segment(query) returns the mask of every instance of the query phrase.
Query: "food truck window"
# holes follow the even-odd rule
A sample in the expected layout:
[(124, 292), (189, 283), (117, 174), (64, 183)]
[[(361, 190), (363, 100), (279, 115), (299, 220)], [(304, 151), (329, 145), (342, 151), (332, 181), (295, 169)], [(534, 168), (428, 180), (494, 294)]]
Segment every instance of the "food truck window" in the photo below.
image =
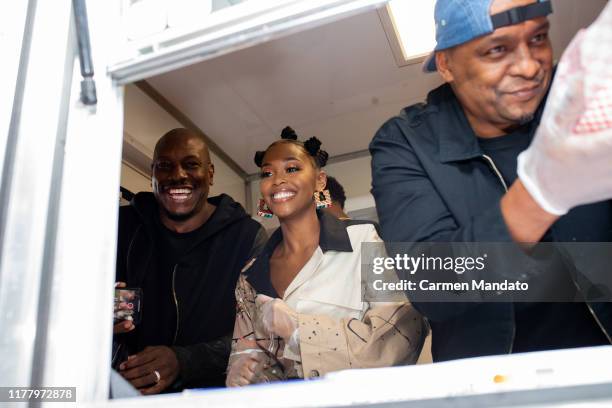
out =
[[(82, 73), (78, 58), (77, 34), (70, 1), (28, 0), (22, 9), (13, 9), (14, 27), (22, 44), (10, 67), (16, 79), (9, 106), (0, 105), (0, 131), (6, 130), (7, 142), (0, 138), (0, 163), (2, 170), (0, 198), (0, 317), (1, 386), (42, 387), (75, 387), (77, 402), (108, 406), (111, 351), (111, 335), (118, 206), (126, 204), (134, 193), (150, 190), (150, 164), (155, 141), (173, 127), (189, 127), (208, 139), (217, 179), (210, 194), (229, 193), (253, 215), (259, 193), (256, 167), (252, 159), (253, 152), (276, 140), (284, 125), (294, 126), (302, 136), (319, 136), (332, 156), (326, 170), (343, 184), (347, 193), (346, 212), (356, 218), (377, 219), (370, 191), (370, 159), (367, 146), (378, 126), (405, 106), (423, 100), (429, 90), (441, 83), (438, 76), (421, 74), (422, 48), (407, 53), (395, 25), (401, 24), (386, 0), (244, 0), (180, 1), (142, 0), (86, 1), (98, 104), (86, 105), (81, 102)], [(551, 34), (557, 58), (577, 30), (591, 22), (607, 1), (591, 0), (587, 3), (557, 1)], [(200, 398), (199, 394), (161, 396), (159, 406), (193, 406)], [(144, 397), (114, 401), (112, 406), (150, 406), (152, 400)], [(269, 231), (276, 227), (275, 221), (260, 220)], [(431, 1), (418, 10), (431, 13)], [(232, 404), (219, 395), (218, 403)]]

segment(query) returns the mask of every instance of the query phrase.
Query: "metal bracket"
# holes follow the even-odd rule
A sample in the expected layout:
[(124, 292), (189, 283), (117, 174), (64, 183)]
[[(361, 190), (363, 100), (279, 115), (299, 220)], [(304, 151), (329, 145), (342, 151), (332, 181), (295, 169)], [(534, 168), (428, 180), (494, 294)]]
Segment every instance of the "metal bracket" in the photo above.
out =
[(72, 0), (75, 20), (81, 74), (83, 78), (81, 82), (81, 93), (80, 98), (83, 104), (88, 105), (97, 105), (96, 87), (93, 78), (94, 73), (91, 52), (88, 22), (85, 0)]

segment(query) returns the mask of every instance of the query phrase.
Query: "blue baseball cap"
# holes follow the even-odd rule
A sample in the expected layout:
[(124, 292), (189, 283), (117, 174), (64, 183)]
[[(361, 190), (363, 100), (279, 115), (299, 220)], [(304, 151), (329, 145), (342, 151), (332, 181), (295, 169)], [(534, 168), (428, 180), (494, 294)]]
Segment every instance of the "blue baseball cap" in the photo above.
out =
[(546, 16), (553, 12), (550, 0), (539, 0), (528, 5), (516, 7), (494, 15), (490, 15), (490, 8), (493, 0), (437, 0), (434, 14), (436, 29), (436, 48), (424, 62), (423, 67), (423, 72), (433, 72), (437, 70), (435, 59), (435, 53), (470, 41), (478, 37), (490, 34), (498, 28), (510, 25), (518, 24), (530, 19)]

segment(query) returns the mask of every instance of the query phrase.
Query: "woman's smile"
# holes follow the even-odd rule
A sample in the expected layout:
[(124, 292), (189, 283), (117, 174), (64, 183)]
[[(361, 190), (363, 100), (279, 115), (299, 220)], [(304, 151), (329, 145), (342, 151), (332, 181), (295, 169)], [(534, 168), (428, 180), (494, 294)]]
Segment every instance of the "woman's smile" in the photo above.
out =
[(295, 191), (287, 190), (281, 190), (274, 193), (273, 194), (271, 198), (273, 203), (281, 203), (286, 202), (291, 200), (295, 197), (296, 193)]

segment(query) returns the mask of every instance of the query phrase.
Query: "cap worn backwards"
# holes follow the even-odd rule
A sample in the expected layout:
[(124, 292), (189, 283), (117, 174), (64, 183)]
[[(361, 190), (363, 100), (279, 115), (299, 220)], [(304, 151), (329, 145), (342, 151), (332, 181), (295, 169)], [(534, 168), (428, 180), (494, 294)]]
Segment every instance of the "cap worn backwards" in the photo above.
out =
[(435, 59), (435, 52), (451, 48), (488, 34), (492, 33), (495, 29), (506, 26), (521, 23), (527, 20), (548, 15), (552, 12), (551, 0), (537, 0), (533, 3), (523, 6), (516, 7), (491, 16), (490, 10), (493, 0), (436, 0), (434, 16), (436, 27), (436, 45), (434, 50), (424, 62), (423, 67), (423, 72), (433, 72), (437, 70)]

